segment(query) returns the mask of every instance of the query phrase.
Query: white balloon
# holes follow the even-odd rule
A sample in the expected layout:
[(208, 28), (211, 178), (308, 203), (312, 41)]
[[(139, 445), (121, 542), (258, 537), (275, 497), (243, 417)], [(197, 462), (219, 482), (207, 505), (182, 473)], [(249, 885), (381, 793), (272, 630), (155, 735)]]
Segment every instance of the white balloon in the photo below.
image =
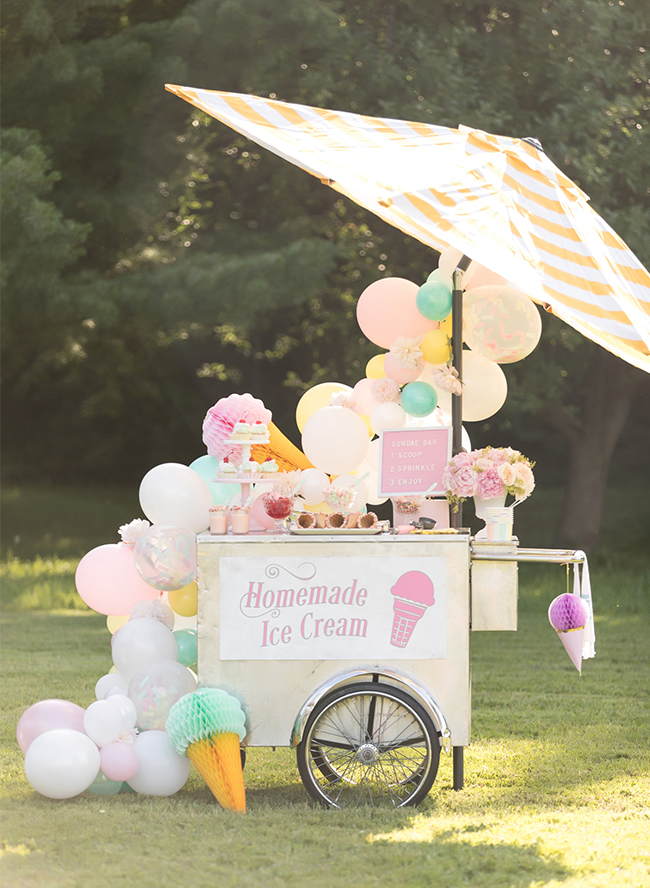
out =
[(179, 755), (172, 745), (166, 731), (150, 730), (141, 733), (137, 736), (132, 747), (138, 758), (138, 773), (127, 782), (136, 793), (158, 796), (169, 796), (180, 790), (186, 784), (190, 771), (190, 762), (188, 758)]
[(106, 699), (93, 702), (85, 711), (83, 722), (86, 733), (99, 748), (117, 740), (122, 729), (123, 723), (123, 717), (118, 705)]
[[(462, 360), (463, 391), (462, 396), (462, 419), (467, 422), (484, 420), (492, 416), (504, 405), (508, 390), (506, 377), (499, 365), (468, 349), (464, 349)], [(421, 373), (420, 380), (433, 385), (438, 395), (438, 405), (446, 414), (451, 414), (453, 396), (436, 386), (432, 373), (439, 368), (430, 366)]]
[(95, 695), (98, 701), (105, 699), (109, 692), (116, 689), (118, 693), (126, 693), (128, 686), (128, 681), (123, 677), (117, 673), (110, 673), (101, 677), (97, 682), (95, 688)]
[(380, 447), (381, 443), (378, 438), (371, 441), (367, 452), (365, 460), (370, 467), (376, 471), (379, 469)]
[(27, 750), (24, 763), (26, 778), (35, 790), (48, 798), (57, 799), (71, 798), (86, 790), (94, 781), (100, 768), (100, 754), (97, 745), (86, 735), (71, 729), (60, 728), (44, 732), (34, 739)]
[[(378, 470), (371, 465), (367, 459), (356, 470), (356, 476), (361, 477), (367, 473), (368, 475), (364, 483), (366, 487), (366, 501), (368, 505), (379, 505), (387, 501), (388, 497), (380, 497), (378, 492), (379, 486)], [(379, 440), (371, 443), (379, 444)]]
[(106, 699), (108, 701), (118, 708), (122, 716), (122, 730), (131, 730), (135, 727), (137, 719), (137, 711), (134, 702), (126, 695), (117, 690), (108, 692)]
[(330, 485), (329, 476), (319, 469), (311, 468), (301, 471), (300, 480), (301, 484), (299, 493), (306, 504), (320, 504), (323, 500), (323, 488)]
[(370, 417), (370, 422), (373, 430), (377, 435), (381, 430), (402, 428), (405, 426), (407, 417), (406, 413), (401, 406), (394, 402), (381, 403), (381, 404), (374, 409)]
[(356, 484), (355, 490), (356, 494), (353, 504), (349, 507), (349, 511), (354, 512), (361, 511), (365, 506), (367, 502), (367, 489), (365, 481), (359, 482), (359, 478), (366, 472), (359, 472), (357, 475), (347, 474), (337, 476), (332, 482), (332, 486), (349, 488)]
[(303, 451), (311, 463), (317, 468), (329, 474), (340, 474), (352, 471), (365, 457), (369, 442), (367, 427), (362, 419), (350, 409), (343, 407), (327, 407), (319, 409), (308, 419), (303, 429), (302, 438)]
[(162, 622), (150, 617), (146, 617), (129, 621), (115, 633), (112, 648), (112, 655), (113, 661), (119, 673), (130, 681), (134, 674), (151, 662), (159, 660), (176, 660), (178, 655), (177, 643), (172, 632)]
[(153, 468), (144, 476), (139, 489), (140, 504), (145, 514), (153, 524), (164, 524), (185, 527), (197, 534), (209, 527), (209, 510), (213, 502), (210, 490), (206, 482), (193, 470), (186, 466), (176, 463), (166, 463)]

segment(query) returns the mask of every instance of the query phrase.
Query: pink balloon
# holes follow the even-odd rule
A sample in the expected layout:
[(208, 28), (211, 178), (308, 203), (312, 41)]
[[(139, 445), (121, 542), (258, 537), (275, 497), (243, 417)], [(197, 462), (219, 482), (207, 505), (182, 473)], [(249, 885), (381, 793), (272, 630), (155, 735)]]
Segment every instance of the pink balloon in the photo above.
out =
[(373, 343), (384, 348), (390, 348), (398, 337), (414, 338), (436, 328), (437, 324), (423, 317), (417, 309), (416, 298), (419, 287), (413, 282), (400, 278), (383, 278), (373, 283), (362, 292), (357, 304), (357, 320), (364, 335)]
[(142, 579), (135, 566), (133, 548), (121, 543), (102, 545), (88, 552), (80, 561), (75, 576), (77, 591), (86, 604), (99, 613), (106, 615), (121, 615), (129, 613), (135, 603), (142, 600), (151, 601), (159, 596), (160, 592)]
[(105, 776), (112, 780), (119, 781), (126, 781), (134, 777), (138, 769), (138, 758), (132, 747), (126, 743), (117, 741), (100, 748), (100, 767)]
[(403, 368), (398, 365), (394, 356), (389, 353), (386, 357), (384, 363), (384, 369), (386, 376), (392, 379), (400, 385), (417, 380), (422, 373), (423, 365), (412, 369), (407, 369)]
[(260, 525), (262, 530), (267, 530), (274, 526), (275, 520), (268, 515), (264, 507), (264, 501), (260, 495), (252, 504), (250, 514), (251, 529), (256, 530), (259, 528), (255, 526), (255, 522)]
[(372, 393), (372, 386), (377, 380), (365, 378), (357, 382), (353, 389), (358, 413), (369, 416), (375, 408), (380, 402), (376, 399)]
[(20, 718), (16, 731), (17, 741), (23, 753), (25, 753), (34, 739), (41, 734), (47, 731), (60, 728), (73, 729), (85, 735), (83, 722), (85, 711), (82, 707), (68, 701), (57, 699), (46, 699), (38, 702), (27, 709)]

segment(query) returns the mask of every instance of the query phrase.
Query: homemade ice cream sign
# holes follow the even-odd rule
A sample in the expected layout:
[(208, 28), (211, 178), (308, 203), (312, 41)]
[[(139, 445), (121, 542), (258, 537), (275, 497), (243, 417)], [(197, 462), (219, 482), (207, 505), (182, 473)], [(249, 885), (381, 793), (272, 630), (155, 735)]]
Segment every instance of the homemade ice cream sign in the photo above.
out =
[(281, 562), (265, 557), (224, 557), (220, 561), (221, 660), (275, 660), (410, 659), (446, 659), (446, 562), (444, 558), (395, 558), (388, 561), (356, 557), (283, 558)]
[(405, 493), (419, 494), (432, 493), (444, 493), (445, 488), (442, 482), (443, 472), (451, 456), (451, 427), (434, 427), (387, 430), (381, 431), (379, 486), (379, 496), (393, 496)]

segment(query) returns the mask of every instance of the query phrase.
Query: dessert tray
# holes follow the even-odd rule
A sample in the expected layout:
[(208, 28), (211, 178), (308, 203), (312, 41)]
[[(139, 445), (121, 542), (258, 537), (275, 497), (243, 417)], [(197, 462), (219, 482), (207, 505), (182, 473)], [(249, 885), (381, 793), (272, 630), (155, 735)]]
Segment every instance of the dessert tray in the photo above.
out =
[(304, 528), (292, 526), (291, 533), (298, 535), (350, 535), (354, 536), (359, 535), (375, 535), (384, 531), (383, 526), (378, 526), (370, 528)]

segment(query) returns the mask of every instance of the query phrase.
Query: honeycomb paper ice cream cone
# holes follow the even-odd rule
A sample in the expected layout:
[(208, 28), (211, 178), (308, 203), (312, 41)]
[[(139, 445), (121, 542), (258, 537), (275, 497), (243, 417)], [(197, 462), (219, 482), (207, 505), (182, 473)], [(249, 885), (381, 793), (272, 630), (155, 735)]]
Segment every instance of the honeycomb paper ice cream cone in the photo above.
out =
[(239, 744), (245, 735), (245, 715), (238, 700), (223, 690), (211, 688), (202, 688), (180, 698), (170, 711), (166, 725), (166, 730), (173, 745), (179, 754), (188, 756), (195, 765), (222, 806), (235, 811), (246, 812), (245, 792)]
[(187, 748), (187, 756), (197, 769), (222, 807), (236, 811), (246, 812), (245, 791), (241, 761), (239, 734), (233, 733), (219, 733), (190, 744)]
[(265, 444), (254, 444), (252, 451), (253, 458), (261, 464), (268, 458), (275, 459), (281, 471), (292, 471), (313, 468), (311, 464), (303, 452), (296, 447), (278, 428), (274, 423), (270, 421), (269, 428), (270, 441)]

